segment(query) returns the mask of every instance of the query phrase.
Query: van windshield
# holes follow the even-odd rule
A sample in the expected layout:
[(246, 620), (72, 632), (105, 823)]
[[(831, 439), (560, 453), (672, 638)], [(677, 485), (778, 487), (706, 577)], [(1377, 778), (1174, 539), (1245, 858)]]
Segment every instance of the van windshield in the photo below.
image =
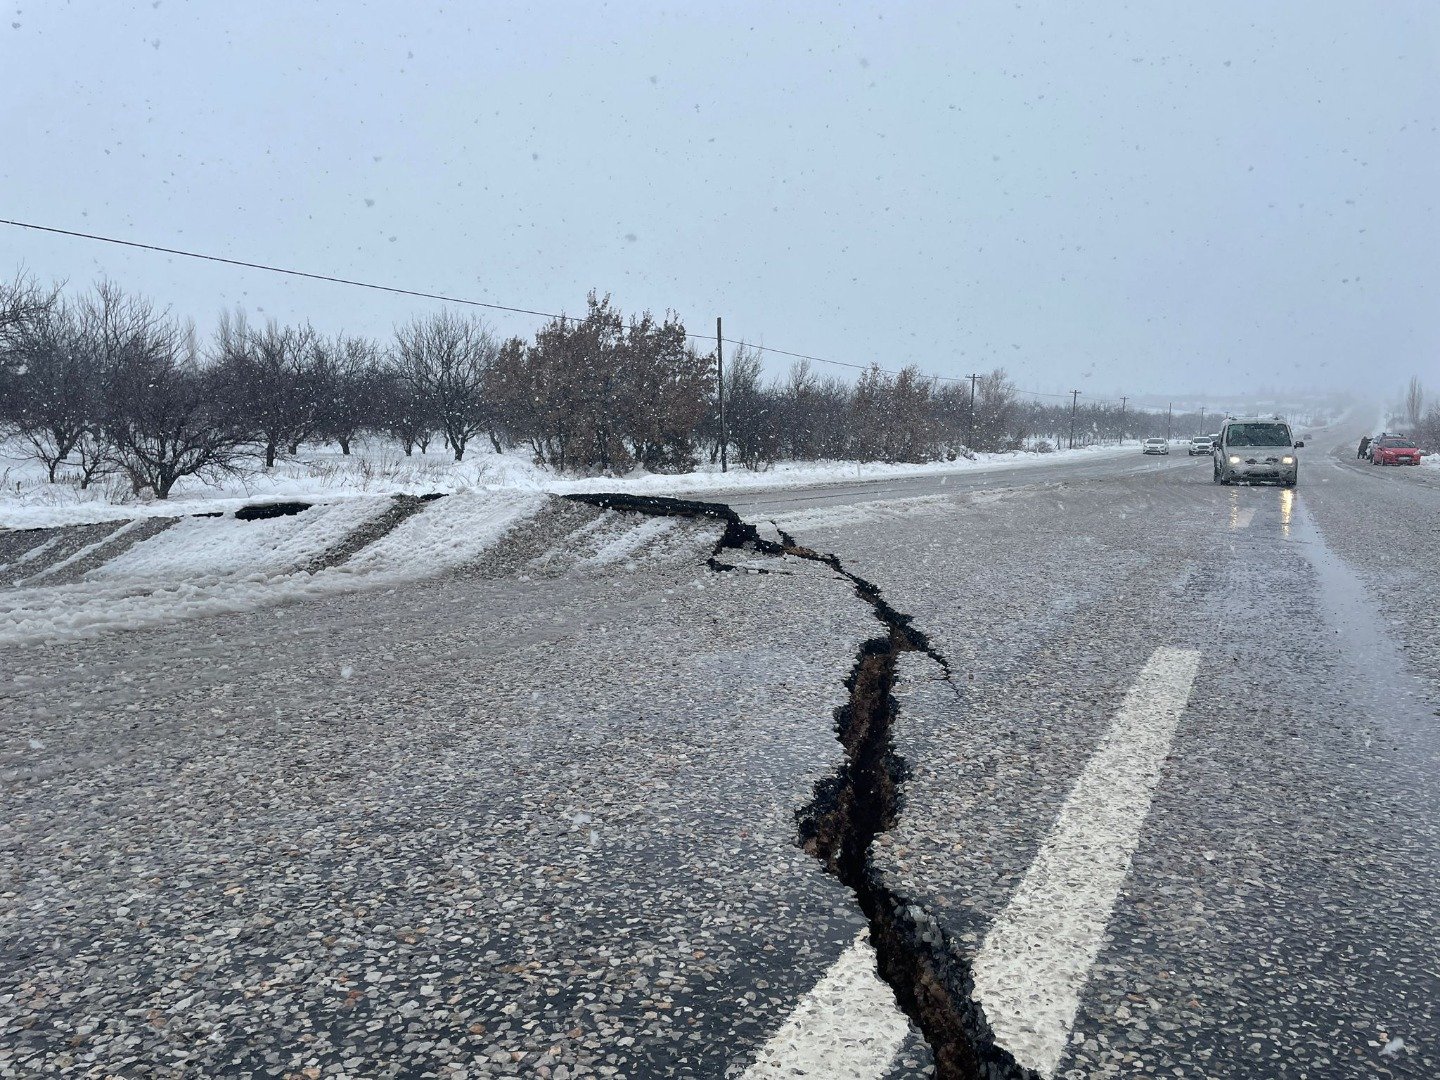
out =
[(1226, 429), (1226, 444), (1230, 446), (1291, 446), (1290, 432), (1287, 425), (1282, 423), (1244, 423), (1232, 425)]

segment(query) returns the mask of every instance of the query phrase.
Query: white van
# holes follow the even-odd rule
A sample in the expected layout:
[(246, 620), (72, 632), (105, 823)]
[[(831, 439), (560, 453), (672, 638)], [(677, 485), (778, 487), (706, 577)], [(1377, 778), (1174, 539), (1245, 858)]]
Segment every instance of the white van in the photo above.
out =
[(1289, 424), (1278, 418), (1231, 418), (1224, 420), (1213, 454), (1214, 482), (1227, 485), (1240, 481), (1271, 481), (1294, 487), (1298, 481), (1298, 456), (1296, 452), (1305, 443), (1295, 442)]

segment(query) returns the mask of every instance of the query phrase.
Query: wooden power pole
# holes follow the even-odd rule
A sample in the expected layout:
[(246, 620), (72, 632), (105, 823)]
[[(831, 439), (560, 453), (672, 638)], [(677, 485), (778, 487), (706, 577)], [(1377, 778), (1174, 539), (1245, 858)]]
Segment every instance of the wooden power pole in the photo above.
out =
[(963, 377), (971, 380), (971, 396), (969, 404), (969, 414), (967, 444), (967, 448), (974, 451), (974, 433), (976, 398), (976, 385), (980, 376), (976, 374), (971, 374)]
[(1075, 443), (1075, 424), (1078, 401), (1079, 390), (1072, 390), (1072, 409), (1070, 423), (1069, 448), (1073, 450)]
[(717, 316), (716, 325), (717, 351), (717, 375), (719, 410), (720, 440), (720, 455), (723, 474), (728, 471), (728, 434), (726, 421), (724, 377), (723, 370), (723, 351), (722, 318)]

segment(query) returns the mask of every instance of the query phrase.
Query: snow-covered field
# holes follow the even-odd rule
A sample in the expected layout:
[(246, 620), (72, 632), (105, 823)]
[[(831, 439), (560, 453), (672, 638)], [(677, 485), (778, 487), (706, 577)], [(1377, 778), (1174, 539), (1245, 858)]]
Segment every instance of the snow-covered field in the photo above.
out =
[(459, 464), (443, 450), (407, 457), (388, 443), (358, 443), (349, 457), (332, 447), (305, 447), (296, 459), (282, 461), (268, 471), (251, 462), (240, 475), (222, 478), (215, 486), (190, 477), (180, 482), (169, 501), (131, 499), (126, 486), (115, 481), (83, 492), (71, 483), (48, 484), (41, 464), (26, 456), (20, 442), (0, 442), (0, 529), (44, 527), (151, 516), (169, 516), (232, 510), (250, 503), (278, 500), (327, 501), (363, 496), (509, 490), (553, 493), (617, 491), (659, 495), (727, 492), (928, 474), (951, 474), (1136, 453), (1135, 446), (1109, 446), (1048, 453), (981, 454), (975, 458), (915, 465), (835, 461), (778, 463), (763, 472), (734, 467), (727, 473), (708, 465), (684, 474), (652, 474), (641, 471), (622, 477), (566, 477), (534, 464), (520, 451), (499, 454), (475, 446)]

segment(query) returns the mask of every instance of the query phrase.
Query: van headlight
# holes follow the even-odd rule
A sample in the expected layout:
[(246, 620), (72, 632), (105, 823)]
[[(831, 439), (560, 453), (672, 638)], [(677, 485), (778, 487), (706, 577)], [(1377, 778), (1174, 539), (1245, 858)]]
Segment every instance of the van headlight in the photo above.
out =
[(1295, 458), (1292, 456), (1286, 456), (1282, 458), (1282, 463), (1286, 465), (1293, 465), (1295, 462)]
[(1241, 457), (1232, 455), (1228, 457), (1228, 462), (1233, 465), (1239, 464), (1241, 461)]

